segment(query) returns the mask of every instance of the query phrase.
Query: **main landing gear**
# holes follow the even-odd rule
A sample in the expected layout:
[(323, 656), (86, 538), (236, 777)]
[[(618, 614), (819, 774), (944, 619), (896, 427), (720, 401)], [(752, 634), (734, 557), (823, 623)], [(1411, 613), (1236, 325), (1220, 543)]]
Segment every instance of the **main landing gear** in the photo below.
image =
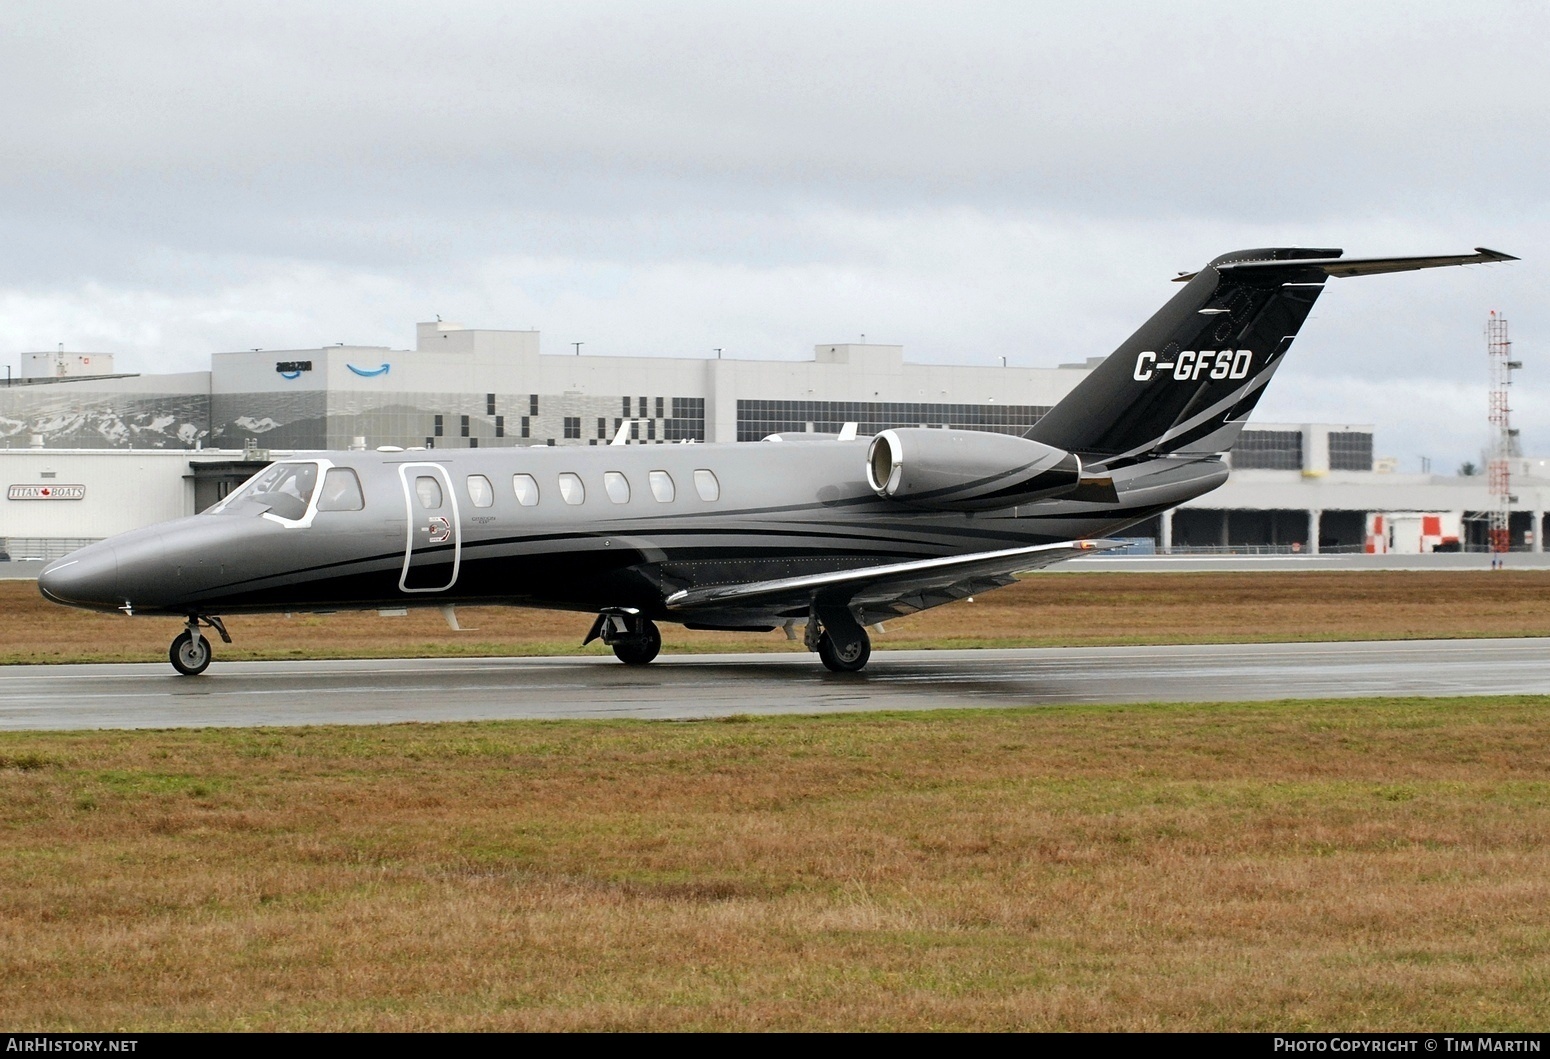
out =
[(185, 630), (174, 639), (169, 649), (169, 660), (178, 673), (185, 676), (197, 676), (208, 668), (213, 656), (210, 642), (200, 633), (201, 625), (215, 629), (225, 643), (229, 645), (232, 641), (220, 618), (190, 615), (185, 626)]
[[(816, 652), (825, 667), (834, 673), (854, 673), (864, 668), (870, 659), (871, 645), (867, 630), (858, 623), (848, 607), (820, 608), (815, 606), (810, 610), (803, 640), (808, 650)], [(634, 608), (611, 608), (600, 613), (583, 641), (583, 646), (599, 639), (612, 648), (617, 658), (628, 665), (640, 666), (650, 663), (660, 651), (661, 637), (656, 625)], [(788, 630), (795, 624), (788, 621)]]
[(654, 623), (632, 608), (617, 608), (604, 611), (597, 618), (583, 642), (583, 646), (599, 638), (607, 645), (612, 647), (617, 658), (627, 665), (639, 666), (648, 664), (658, 655), (661, 645), (660, 632)]
[(815, 651), (826, 668), (835, 673), (859, 672), (869, 661), (871, 649), (868, 633), (855, 619), (847, 607), (820, 612), (815, 607), (810, 614), (804, 637), (804, 643), (810, 651)]

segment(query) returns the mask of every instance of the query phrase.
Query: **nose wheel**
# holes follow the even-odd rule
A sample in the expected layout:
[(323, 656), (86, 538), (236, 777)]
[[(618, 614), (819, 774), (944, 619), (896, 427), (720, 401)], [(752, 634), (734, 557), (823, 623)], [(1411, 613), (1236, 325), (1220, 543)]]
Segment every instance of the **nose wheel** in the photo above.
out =
[(197, 676), (207, 669), (213, 657), (213, 651), (209, 640), (201, 634), (201, 624), (215, 629), (226, 643), (231, 643), (231, 639), (219, 618), (191, 616), (186, 625), (185, 630), (173, 640), (169, 649), (169, 660), (176, 671), (183, 676)]
[(169, 657), (172, 665), (181, 675), (192, 676), (201, 674), (210, 664), (213, 654), (209, 641), (196, 631), (192, 634), (186, 630), (174, 639), (169, 650)]

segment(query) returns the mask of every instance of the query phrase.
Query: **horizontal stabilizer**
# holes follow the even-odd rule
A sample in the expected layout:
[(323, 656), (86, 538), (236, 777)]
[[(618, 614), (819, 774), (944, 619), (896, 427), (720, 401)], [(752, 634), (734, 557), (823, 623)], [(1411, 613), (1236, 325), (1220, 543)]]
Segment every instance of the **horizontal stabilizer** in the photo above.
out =
[(681, 611), (730, 607), (801, 605), (816, 599), (883, 601), (982, 578), (1010, 578), (1013, 573), (1041, 568), (1062, 560), (1124, 546), (1123, 542), (1106, 540), (1080, 540), (1043, 545), (866, 567), (802, 576), (678, 591), (665, 600), (668, 610)]
[[(1475, 254), (1459, 255), (1439, 255), (1384, 258), (1338, 258), (1279, 260), (1249, 260), (1224, 262), (1213, 266), (1220, 273), (1249, 273), (1268, 270), (1317, 269), (1329, 276), (1346, 277), (1381, 274), (1450, 266), (1520, 260), (1514, 256), (1477, 246)], [(1198, 273), (1184, 273), (1175, 278), (1175, 282), (1186, 282)]]

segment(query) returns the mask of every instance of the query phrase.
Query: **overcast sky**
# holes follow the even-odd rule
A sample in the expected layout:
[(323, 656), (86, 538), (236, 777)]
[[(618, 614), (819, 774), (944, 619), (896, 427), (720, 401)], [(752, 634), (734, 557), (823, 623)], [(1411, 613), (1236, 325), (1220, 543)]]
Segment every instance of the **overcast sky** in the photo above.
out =
[(439, 316), (473, 326), (541, 329), (546, 351), (597, 354), (809, 358), (814, 343), (859, 339), (902, 344), (911, 362), (1047, 366), (1109, 352), (1175, 291), (1168, 278), (1233, 248), (1270, 245), (1341, 246), (1352, 256), (1504, 249), (1522, 263), (1332, 282), (1255, 418), (1377, 424), (1379, 452), (1449, 471), (1486, 444), (1484, 320), (1492, 308), (1507, 315), (1523, 362), (1513, 409), (1529, 451), (1550, 455), (1549, 283), (1550, 6), (1540, 3), (1077, 4), (852, 2), (658, 3), (146, 3), (8, 0), (1, 39), (0, 322), (5, 360), (39, 349), (116, 352), (121, 371), (205, 370), (215, 350), (306, 348), (339, 342), (411, 347), (414, 322)]

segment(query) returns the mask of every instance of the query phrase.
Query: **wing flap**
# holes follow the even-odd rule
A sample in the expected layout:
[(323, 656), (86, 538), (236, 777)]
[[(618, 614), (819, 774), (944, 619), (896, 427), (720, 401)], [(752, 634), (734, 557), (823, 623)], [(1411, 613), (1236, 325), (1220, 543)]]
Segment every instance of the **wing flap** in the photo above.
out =
[(682, 590), (666, 598), (667, 609), (677, 611), (805, 604), (816, 599), (830, 599), (863, 605), (906, 602), (908, 610), (925, 609), (971, 593), (978, 584), (988, 587), (1009, 583), (1016, 572), (1035, 569), (1066, 559), (1124, 546), (1122, 541), (1080, 540), (1052, 544), (874, 566), (795, 577)]

